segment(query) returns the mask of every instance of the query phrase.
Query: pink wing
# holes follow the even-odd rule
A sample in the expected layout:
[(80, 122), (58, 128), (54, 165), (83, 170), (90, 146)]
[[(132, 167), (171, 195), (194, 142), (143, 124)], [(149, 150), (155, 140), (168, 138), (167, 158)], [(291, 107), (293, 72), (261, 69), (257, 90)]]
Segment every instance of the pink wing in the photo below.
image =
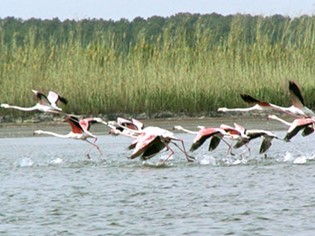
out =
[(143, 153), (146, 149), (154, 140), (157, 136), (155, 135), (149, 134), (151, 135), (146, 135), (139, 137), (139, 139), (132, 154), (131, 155), (131, 159), (133, 159), (137, 157)]

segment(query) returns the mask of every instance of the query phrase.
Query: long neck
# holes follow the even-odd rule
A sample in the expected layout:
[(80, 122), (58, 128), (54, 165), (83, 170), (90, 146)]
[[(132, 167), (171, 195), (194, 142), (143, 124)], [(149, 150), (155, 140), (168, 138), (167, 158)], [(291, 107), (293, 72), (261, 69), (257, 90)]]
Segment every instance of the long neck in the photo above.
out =
[(186, 129), (182, 127), (176, 127), (177, 130), (185, 132), (191, 134), (197, 134), (198, 132), (197, 131), (193, 131)]
[(219, 113), (220, 111), (223, 112), (246, 112), (256, 110), (262, 110), (262, 108), (261, 108), (257, 105), (254, 106), (246, 108), (229, 108), (223, 107), (218, 109)]
[(70, 137), (69, 134), (64, 135), (55, 133), (54, 132), (46, 131), (40, 131), (41, 134), (44, 134), (53, 136), (61, 138), (69, 138)]
[(276, 120), (288, 126), (291, 126), (292, 123), (286, 121), (274, 115), (275, 116), (269, 116), (270, 119)]
[(36, 105), (32, 107), (23, 107), (11, 105), (9, 105), (5, 108), (10, 108), (19, 110), (24, 111), (33, 111), (37, 109), (37, 105)]

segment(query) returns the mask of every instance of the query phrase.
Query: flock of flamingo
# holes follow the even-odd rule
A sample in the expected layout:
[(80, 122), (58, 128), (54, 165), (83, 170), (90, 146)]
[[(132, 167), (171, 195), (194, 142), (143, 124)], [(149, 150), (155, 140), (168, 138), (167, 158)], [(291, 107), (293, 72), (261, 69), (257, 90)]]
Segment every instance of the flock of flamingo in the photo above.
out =
[[(32, 90), (35, 95), (37, 102), (33, 107), (26, 107), (14, 106), (7, 104), (1, 104), (1, 108), (10, 108), (25, 111), (38, 111), (57, 114), (65, 116), (65, 120), (69, 123), (71, 130), (68, 134), (63, 135), (48, 131), (38, 130), (34, 130), (34, 135), (50, 135), (61, 138), (69, 138), (87, 141), (91, 146), (85, 157), (90, 158), (90, 150), (95, 147), (102, 156), (102, 152), (97, 144), (97, 136), (90, 131), (91, 124), (100, 123), (110, 127), (110, 135), (123, 135), (133, 139), (127, 149), (133, 150), (130, 155), (131, 160), (139, 156), (143, 160), (147, 160), (164, 150), (169, 151), (167, 157), (160, 161), (159, 164), (164, 164), (175, 152), (170, 144), (176, 146), (184, 155), (188, 162), (193, 162), (197, 159), (189, 155), (204, 144), (206, 140), (210, 140), (208, 151), (212, 151), (217, 148), (221, 141), (226, 144), (228, 148), (227, 155), (234, 155), (233, 150), (245, 146), (250, 151), (248, 144), (251, 140), (258, 138), (262, 138), (259, 153), (264, 155), (271, 146), (273, 139), (280, 139), (288, 142), (300, 131), (302, 131), (302, 136), (306, 136), (314, 132), (315, 115), (313, 111), (305, 106), (303, 97), (299, 88), (295, 82), (289, 80), (289, 89), (292, 106), (288, 107), (282, 107), (274, 104), (259, 100), (247, 94), (240, 94), (243, 100), (253, 106), (246, 108), (232, 108), (220, 107), (217, 112), (239, 112), (262, 111), (269, 113), (268, 118), (274, 120), (281, 122), (289, 127), (284, 138), (277, 137), (277, 135), (270, 131), (259, 129), (246, 129), (241, 125), (234, 123), (234, 126), (222, 124), (218, 127), (213, 127), (197, 126), (197, 131), (188, 130), (179, 125), (172, 127), (176, 130), (196, 135), (188, 152), (182, 139), (175, 136), (173, 132), (159, 127), (149, 126), (145, 127), (143, 123), (136, 119), (127, 119), (119, 117), (114, 121), (105, 121), (98, 117), (85, 118), (75, 115), (63, 113), (61, 108), (57, 105), (60, 103), (67, 104), (67, 100), (51, 90), (46, 97), (46, 95), (36, 90)], [(271, 113), (278, 112), (287, 114), (294, 117), (293, 122), (288, 122)]]

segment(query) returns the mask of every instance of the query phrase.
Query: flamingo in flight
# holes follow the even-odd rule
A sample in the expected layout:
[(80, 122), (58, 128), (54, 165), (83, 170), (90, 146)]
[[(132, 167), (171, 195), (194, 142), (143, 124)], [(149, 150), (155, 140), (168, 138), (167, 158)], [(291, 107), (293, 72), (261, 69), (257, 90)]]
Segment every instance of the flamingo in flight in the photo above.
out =
[(124, 135), (130, 137), (137, 137), (138, 134), (132, 131), (139, 131), (143, 129), (144, 128), (144, 124), (138, 120), (131, 118), (133, 119), (129, 120), (124, 118), (119, 117), (118, 116), (117, 121), (108, 122), (108, 126), (112, 129), (109, 132), (110, 134), (115, 135), (120, 135), (118, 134)]
[[(102, 153), (98, 145), (95, 144), (97, 140), (97, 136), (93, 134), (89, 131), (92, 124), (98, 123), (102, 123), (106, 125), (108, 124), (100, 118), (95, 117), (93, 118), (78, 119), (78, 117), (71, 115), (66, 115), (68, 116), (64, 119), (70, 124), (71, 130), (68, 134), (62, 135), (64, 134), (58, 134), (53, 132), (40, 130), (36, 130), (34, 131), (34, 135), (38, 135), (43, 134), (50, 135), (61, 138), (66, 138), (79, 140), (83, 140), (87, 142), (97, 149), (102, 156)], [(92, 150), (90, 149), (86, 155), (88, 159), (90, 159), (89, 152)], [(94, 138), (93, 142), (92, 142), (88, 140), (90, 138)]]
[(297, 118), (292, 122), (288, 122), (282, 119), (275, 115), (270, 115), (269, 114), (268, 119), (276, 120), (288, 126), (289, 126), (289, 128), (285, 137), (284, 136), (284, 140), (288, 142), (289, 141), (300, 131), (303, 130), (302, 132), (302, 136), (306, 136), (314, 132), (314, 119), (312, 118), (307, 118), (301, 117), (303, 118)]
[[(188, 162), (192, 162), (196, 159), (187, 154), (183, 140), (178, 138), (171, 132), (167, 130), (157, 127), (149, 126), (140, 130), (131, 130), (126, 127), (124, 128), (134, 133), (133, 137), (134, 139), (127, 149), (134, 149), (130, 157), (132, 159), (139, 157), (143, 160), (147, 160), (151, 158), (156, 155), (165, 148), (170, 151), (170, 154), (160, 163), (163, 164), (176, 152), (172, 149), (169, 144), (171, 143), (175, 145), (179, 150), (183, 152)], [(177, 142), (181, 142), (181, 147), (176, 143)]]
[(252, 107), (244, 108), (234, 108), (230, 109), (225, 107), (218, 108), (218, 112), (238, 112), (261, 111), (268, 111), (266, 112), (274, 111), (281, 112), (297, 117), (315, 117), (315, 113), (312, 110), (305, 106), (303, 97), (299, 88), (294, 81), (289, 81), (289, 87), (290, 95), (292, 106), (288, 107), (284, 107), (263, 101), (261, 101), (249, 95), (245, 94), (241, 94), (241, 98), (247, 103), (252, 104), (254, 105)]
[(278, 137), (273, 133), (269, 131), (260, 129), (246, 129), (242, 126), (238, 124), (234, 124), (235, 128), (226, 125), (222, 125), (219, 127), (223, 129), (227, 132), (230, 133), (231, 138), (235, 140), (237, 140), (237, 142), (234, 146), (236, 149), (241, 147), (245, 145), (249, 151), (250, 151), (249, 147), (247, 145), (250, 141), (259, 137), (261, 137), (263, 140), (260, 146), (259, 154), (263, 154), (264, 153), (271, 147), (273, 138), (274, 139), (278, 139)]
[(210, 127), (198, 126), (199, 130), (200, 131), (193, 131), (186, 129), (179, 125), (173, 127), (174, 130), (177, 130), (196, 135), (191, 146), (190, 151), (194, 151), (204, 144), (204, 143), (207, 139), (211, 138), (208, 150), (211, 151), (215, 150), (219, 144), (221, 140), (224, 141), (231, 149), (231, 145), (229, 144), (223, 139), (227, 134), (223, 129)]
[(63, 98), (55, 92), (51, 91), (50, 90), (47, 96), (40, 92), (36, 90), (32, 90), (35, 95), (37, 102), (34, 106), (30, 107), (23, 107), (6, 104), (1, 104), (2, 109), (3, 108), (10, 108), (19, 110), (24, 111), (33, 111), (38, 110), (44, 112), (56, 113), (60, 113), (62, 110), (61, 108), (57, 106), (57, 103), (60, 102), (64, 104), (67, 104), (67, 99)]

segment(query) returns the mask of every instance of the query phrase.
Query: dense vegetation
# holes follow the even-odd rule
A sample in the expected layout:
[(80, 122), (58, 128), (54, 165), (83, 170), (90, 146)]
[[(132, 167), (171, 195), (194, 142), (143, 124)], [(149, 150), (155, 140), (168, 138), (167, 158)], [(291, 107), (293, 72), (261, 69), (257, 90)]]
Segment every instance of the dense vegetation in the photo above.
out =
[[(315, 66), (315, 17), (304, 16), (293, 18), (276, 15), (268, 17), (261, 16), (239, 15), (222, 16), (214, 13), (209, 15), (187, 14), (182, 13), (168, 18), (164, 18), (156, 16), (146, 19), (138, 17), (133, 20), (108, 21), (97, 19), (90, 19), (78, 21), (68, 20), (64, 21), (31, 19), (25, 20), (10, 18), (0, 19), (0, 102), (25, 106), (32, 106), (34, 101), (31, 89), (36, 89), (45, 92), (53, 90), (68, 98), (70, 102), (63, 110), (79, 114), (104, 114), (118, 112), (151, 114), (162, 111), (183, 112), (190, 115), (205, 112), (216, 111), (219, 106), (245, 106), (238, 94), (245, 93), (282, 105), (289, 105), (287, 89), (287, 80), (296, 80), (301, 87), (308, 106), (315, 108)], [(1, 109), (0, 114), (6, 114), (8, 110)], [(14, 115), (22, 113), (9, 111)]]

